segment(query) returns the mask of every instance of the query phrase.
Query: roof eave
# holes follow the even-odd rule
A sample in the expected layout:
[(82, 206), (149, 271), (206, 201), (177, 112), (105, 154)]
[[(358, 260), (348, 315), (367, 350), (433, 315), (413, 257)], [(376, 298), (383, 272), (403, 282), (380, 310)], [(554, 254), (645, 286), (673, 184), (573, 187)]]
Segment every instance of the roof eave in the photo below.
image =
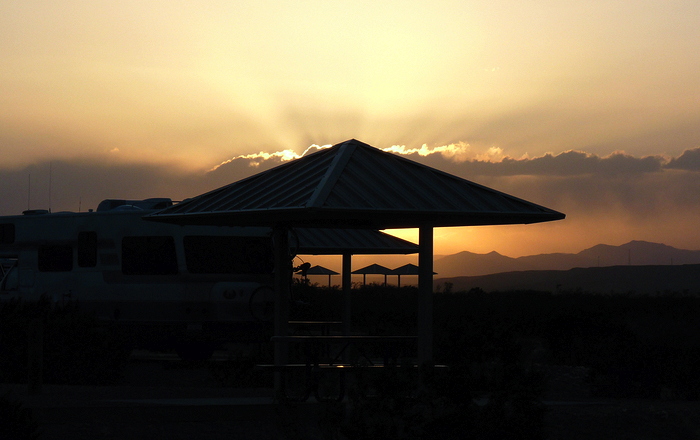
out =
[(418, 246), (414, 249), (398, 249), (376, 248), (352, 249), (337, 247), (330, 248), (322, 247), (300, 247), (297, 251), (298, 254), (303, 255), (341, 255), (345, 254), (358, 255), (406, 255), (415, 254), (419, 252)]
[(227, 212), (188, 213), (145, 216), (147, 220), (161, 221), (170, 223), (248, 226), (273, 226), (278, 225), (294, 227), (384, 229), (393, 228), (413, 228), (426, 225), (436, 227), (524, 224), (553, 221), (564, 219), (565, 214), (550, 210), (539, 212), (464, 212), (444, 211), (440, 212), (392, 211), (366, 209), (360, 210), (296, 207), (297, 208), (277, 208), (266, 210), (258, 210)]

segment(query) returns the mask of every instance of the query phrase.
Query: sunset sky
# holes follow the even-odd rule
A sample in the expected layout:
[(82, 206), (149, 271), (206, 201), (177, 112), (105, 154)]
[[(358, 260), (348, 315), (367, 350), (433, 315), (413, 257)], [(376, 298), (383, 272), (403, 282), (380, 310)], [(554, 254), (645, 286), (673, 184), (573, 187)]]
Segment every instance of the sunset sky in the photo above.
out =
[(191, 197), (297, 157), (311, 147), (334, 144), (353, 138), (567, 214), (567, 220), (537, 225), (436, 229), (435, 254), (496, 251), (512, 257), (547, 252), (576, 252), (599, 243), (619, 245), (631, 240), (655, 241), (686, 249), (700, 249), (700, 50), (700, 3), (696, 0), (585, 1), (294, 1), (74, 1), (6, 0), (0, 3), (0, 215), (18, 214), (24, 209), (87, 210), (106, 198)]

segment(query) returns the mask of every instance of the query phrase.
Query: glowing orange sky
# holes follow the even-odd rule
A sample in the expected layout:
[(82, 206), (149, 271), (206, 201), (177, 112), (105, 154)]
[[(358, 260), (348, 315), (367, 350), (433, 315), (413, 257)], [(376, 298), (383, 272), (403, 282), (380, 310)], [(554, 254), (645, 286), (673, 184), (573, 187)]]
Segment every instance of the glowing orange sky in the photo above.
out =
[[(556, 179), (542, 169), (506, 174), (507, 163), (489, 174), (467, 166), (475, 160), (500, 161), (543, 158), (575, 150), (603, 159), (620, 150), (640, 161), (646, 156), (663, 157), (666, 163), (700, 146), (700, 52), (700, 5), (696, 0), (628, 2), (617, 0), (579, 2), (465, 1), (260, 1), (247, 3), (214, 1), (118, 2), (11, 0), (0, 3), (0, 182), (24, 188), (29, 173), (35, 178), (33, 204), (47, 204), (47, 196), (37, 189), (45, 186), (47, 162), (54, 163), (55, 180), (52, 203), (54, 210), (92, 207), (101, 199), (111, 197), (192, 196), (256, 171), (230, 162), (214, 172), (206, 172), (239, 156), (287, 151), (300, 155), (311, 145), (333, 144), (353, 137), (380, 148), (425, 148), (431, 152), (450, 145), (462, 146), (461, 154), (410, 157), (568, 214), (567, 221), (539, 226), (436, 230), (436, 253), (497, 250), (512, 256), (542, 252), (575, 251), (600, 242), (619, 244), (630, 238), (664, 242), (680, 247), (700, 248), (700, 238), (694, 226), (698, 211), (698, 171), (688, 167), (641, 173), (619, 172), (615, 178), (588, 172)], [(25, 189), (0, 202), (0, 214), (13, 214), (27, 206)]]

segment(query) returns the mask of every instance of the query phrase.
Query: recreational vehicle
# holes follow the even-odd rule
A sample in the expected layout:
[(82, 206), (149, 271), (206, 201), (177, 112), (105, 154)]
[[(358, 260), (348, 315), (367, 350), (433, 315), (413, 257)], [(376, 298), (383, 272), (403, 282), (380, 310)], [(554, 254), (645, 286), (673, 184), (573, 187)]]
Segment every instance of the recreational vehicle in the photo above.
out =
[(273, 312), (272, 301), (273, 258), (270, 229), (261, 227), (181, 226), (143, 220), (144, 215), (172, 205), (171, 199), (104, 200), (95, 211), (78, 213), (72, 212), (50, 213), (44, 210), (25, 211), (22, 215), (0, 217), (0, 263), (2, 279), (0, 286), (0, 302), (9, 300), (36, 301), (43, 297), (57, 304), (73, 301), (82, 309), (95, 313), (99, 319), (181, 331), (228, 327), (233, 332), (237, 324), (270, 320)]

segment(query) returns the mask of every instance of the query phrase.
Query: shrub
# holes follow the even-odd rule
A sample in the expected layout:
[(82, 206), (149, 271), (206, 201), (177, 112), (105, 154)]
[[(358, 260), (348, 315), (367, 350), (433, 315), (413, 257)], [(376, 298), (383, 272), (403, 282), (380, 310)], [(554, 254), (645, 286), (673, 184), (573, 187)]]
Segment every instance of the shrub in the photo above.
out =
[(98, 321), (93, 315), (80, 310), (79, 304), (72, 303), (59, 307), (50, 305), (46, 300), (37, 302), (14, 302), (6, 304), (0, 309), (0, 379), (6, 382), (21, 383), (27, 381), (28, 343), (31, 332), (40, 332), (42, 340), (43, 378), (44, 383), (67, 384), (101, 384), (112, 383), (118, 380), (127, 361), (131, 350), (127, 334), (115, 326)]
[(11, 440), (33, 440), (39, 438), (39, 424), (35, 419), (31, 410), (23, 406), (21, 402), (13, 398), (7, 393), (0, 397), (0, 438)]

